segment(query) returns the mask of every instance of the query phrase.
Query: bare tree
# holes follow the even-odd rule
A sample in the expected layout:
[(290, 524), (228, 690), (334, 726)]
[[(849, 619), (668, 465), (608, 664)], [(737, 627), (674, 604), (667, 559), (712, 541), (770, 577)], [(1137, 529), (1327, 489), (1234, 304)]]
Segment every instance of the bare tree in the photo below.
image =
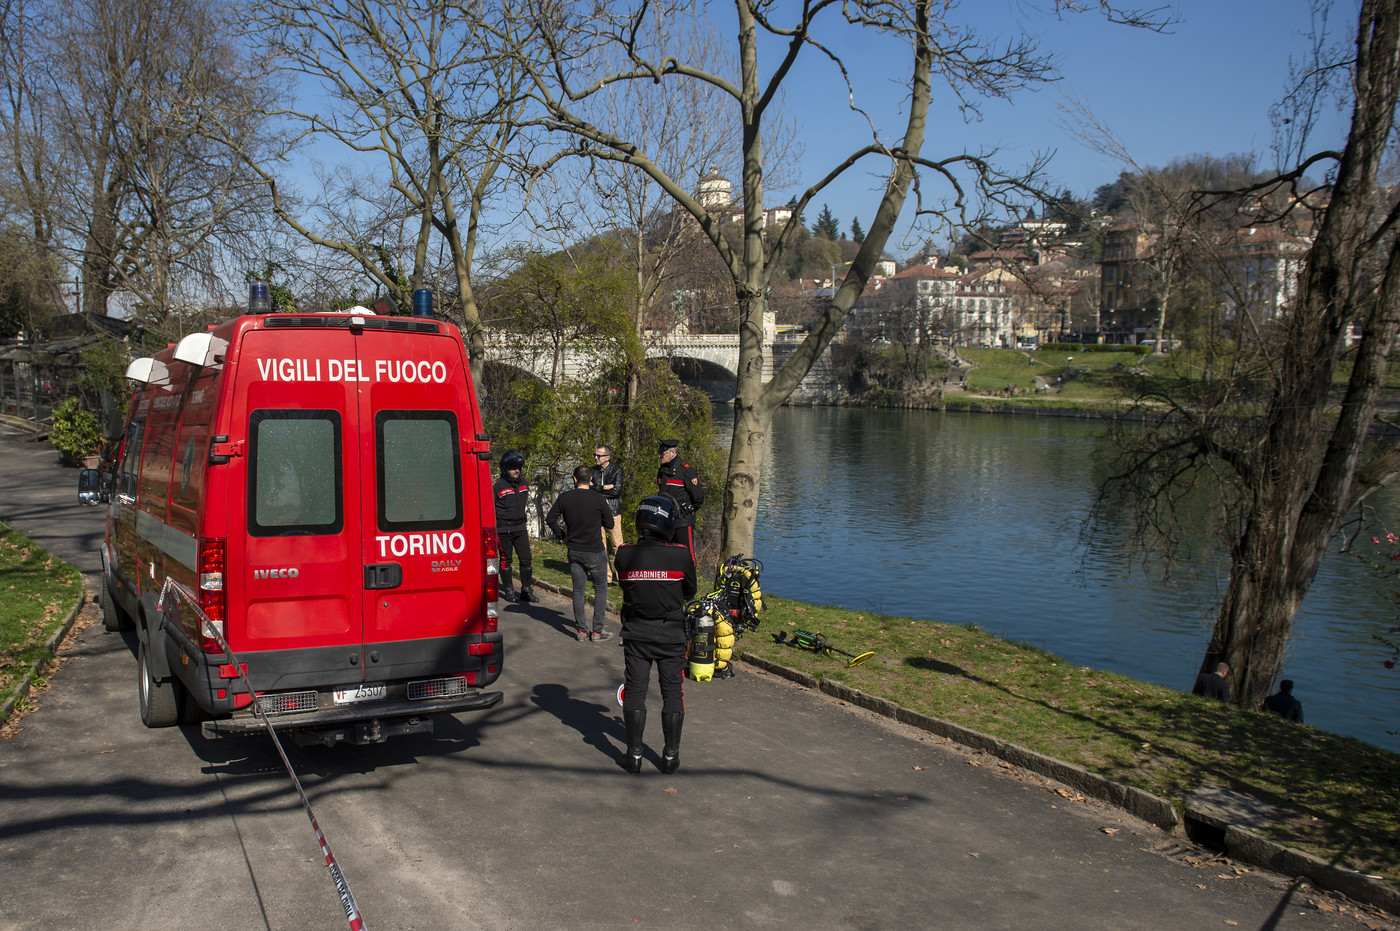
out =
[(285, 191), (274, 164), (248, 155), (274, 191), (276, 215), (316, 246), (345, 254), (403, 307), (430, 276), (436, 245), (444, 250), (475, 377), (480, 379), (484, 345), (472, 280), (472, 266), (483, 220), (517, 135), (518, 79), (508, 59), (483, 53), (477, 38), (483, 28), (481, 7), (442, 0), (353, 0), (338, 5), (299, 0), (263, 0), (255, 4), (252, 24), (262, 44), (284, 70), (305, 80), (318, 101), (301, 109), (279, 109), (268, 114), (295, 128), (301, 143), (334, 145), (338, 154), (373, 166), (376, 175), (324, 174), (322, 188), (306, 209)]
[[(1224, 660), (1233, 669), (1235, 702), (1256, 708), (1279, 674), (1294, 615), (1314, 580), (1320, 561), (1348, 515), (1400, 473), (1400, 448), (1391, 440), (1367, 445), (1400, 322), (1400, 244), (1395, 234), (1400, 208), (1392, 195), (1378, 196), (1377, 174), (1393, 150), (1394, 114), (1400, 92), (1400, 0), (1362, 0), (1352, 56), (1345, 71), (1321, 63), (1310, 75), (1329, 69), (1352, 89), (1352, 121), (1344, 150), (1308, 154), (1277, 178), (1223, 196), (1284, 204), (1286, 215), (1318, 206), (1304, 182), (1307, 172), (1327, 164), (1334, 175), (1330, 196), (1294, 299), (1273, 333), (1258, 341), (1258, 351), (1234, 353), (1226, 366), (1193, 380), (1184, 392), (1155, 392), (1158, 427), (1126, 446), (1109, 488), (1127, 492), (1147, 521), (1167, 522), (1172, 504), (1204, 479), (1218, 502), (1229, 545), (1231, 576), (1201, 668), (1204, 672)], [(1334, 376), (1344, 358), (1352, 365), (1337, 411), (1333, 391)], [(1360, 322), (1365, 333), (1348, 358), (1347, 340), (1354, 322)]]
[[(529, 75), (531, 97), (541, 112), (539, 124), (577, 140), (565, 153), (618, 162), (644, 173), (693, 218), (727, 267), (739, 308), (740, 358), (734, 422), (725, 486), (722, 549), (725, 556), (752, 550), (764, 441), (776, 409), (790, 396), (838, 331), (874, 269), (919, 170), (948, 183), (952, 192), (943, 209), (958, 219), (1029, 187), (1027, 177), (1001, 175), (985, 157), (964, 153), (936, 160), (922, 156), (933, 78), (941, 79), (957, 102), (971, 109), (981, 98), (1002, 97), (1049, 75), (1049, 61), (1028, 42), (1016, 41), (990, 48), (953, 19), (954, 3), (917, 0), (909, 4), (871, 0), (847, 3), (819, 0), (792, 12), (792, 22), (779, 23), (770, 4), (741, 0), (734, 2), (735, 69), (717, 72), (654, 40), (653, 23), (715, 12), (672, 2), (635, 5), (534, 0), (521, 7), (518, 32), (496, 37)], [(855, 147), (795, 198), (793, 218), (775, 233), (764, 229), (767, 158), (765, 132), (776, 100), (798, 59), (806, 53), (825, 59), (850, 82), (835, 45), (845, 29), (873, 30), (898, 39), (907, 53), (908, 119), (896, 141), (883, 141), (873, 126), (870, 141)], [(725, 238), (722, 219), (708, 210), (687, 178), (672, 177), (639, 140), (623, 135), (624, 129), (594, 122), (582, 102), (635, 82), (699, 82), (722, 91), (740, 137), (740, 193), (735, 208), (741, 233), (737, 246)], [(880, 160), (887, 180), (867, 234), (843, 282), (803, 343), (769, 382), (763, 383), (762, 332), (768, 292), (804, 209), (835, 180), (867, 160)], [(620, 50), (628, 66), (622, 70), (599, 69), (600, 49)], [(776, 64), (766, 73), (760, 69), (760, 47), (770, 40), (777, 44)], [(935, 204), (920, 197), (920, 212), (934, 213)], [(1058, 9), (1072, 9), (1079, 3), (1056, 3)]]
[(181, 296), (206, 295), (218, 290), (217, 255), (260, 212), (248, 172), (202, 135), (201, 128), (217, 120), (227, 138), (257, 147), (257, 124), (248, 116), (264, 85), (255, 59), (244, 55), (213, 0), (123, 0), (119, 2), (26, 0), (3, 8), (6, 102), (3, 124), (9, 143), (5, 166), (40, 248), (63, 256), (79, 272), (82, 310), (105, 315), (112, 295), (122, 291), (135, 309), (159, 319)]
[[(704, 236), (689, 214), (679, 209), (651, 177), (615, 160), (576, 159), (547, 174), (536, 174), (531, 186), (531, 214), (542, 214), (536, 234), (556, 240), (561, 249), (589, 235), (603, 235), (621, 242), (637, 282), (631, 308), (636, 350), (627, 361), (622, 403), (615, 411), (614, 433), (624, 461), (632, 459), (627, 423), (637, 395), (644, 358), (643, 341), (647, 330), (668, 330), (676, 313), (690, 302), (676, 299), (678, 290), (693, 294), (697, 286), (693, 272), (695, 253), (704, 246)], [(738, 146), (733, 125), (713, 117), (725, 102), (719, 90), (703, 83), (626, 82), (615, 94), (591, 96), (580, 108), (590, 123), (615, 127), (619, 134), (639, 142), (669, 177), (693, 177), (733, 162)], [(657, 23), (657, 29), (680, 33), (675, 40), (687, 49), (687, 57), (702, 62), (719, 62), (725, 51), (709, 22)], [(614, 55), (613, 69), (627, 67), (616, 58), (619, 49), (602, 49)]]

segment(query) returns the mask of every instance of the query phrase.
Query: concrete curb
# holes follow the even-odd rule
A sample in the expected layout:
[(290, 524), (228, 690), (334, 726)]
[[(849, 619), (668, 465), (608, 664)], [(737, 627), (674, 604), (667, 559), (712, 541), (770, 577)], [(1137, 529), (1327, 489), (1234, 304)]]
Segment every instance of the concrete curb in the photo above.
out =
[(33, 680), (54, 657), (59, 646), (71, 631), (78, 615), (89, 596), (89, 592), (84, 588), (76, 603), (65, 618), (58, 630), (47, 639), (44, 645), (47, 656), (40, 658), (24, 675), (14, 693), (0, 708), (0, 727), (7, 723), (15, 708), (29, 693)]
[(1315, 856), (1268, 840), (1246, 829), (1230, 825), (1225, 828), (1224, 841), (1225, 853), (1234, 859), (1260, 866), (1280, 874), (1306, 878), (1318, 887), (1343, 894), (1353, 900), (1382, 909), (1392, 914), (1400, 914), (1400, 890), (1361, 873), (1331, 864)]
[(1378, 907), (1394, 914), (1400, 914), (1400, 891), (1382, 881), (1353, 870), (1338, 866), (1313, 855), (1269, 840), (1234, 822), (1235, 818), (1246, 819), (1252, 817), (1248, 812), (1232, 814), (1231, 809), (1194, 797), (1183, 798), (1188, 837), (1192, 832), (1192, 824), (1218, 833), (1219, 844), (1227, 855), (1234, 859), (1255, 864), (1280, 874), (1306, 878), (1319, 887), (1343, 894), (1354, 900)]
[[(1119, 808), (1172, 834), (1183, 830), (1183, 821), (1171, 801), (972, 729), (906, 709), (890, 701), (867, 695), (858, 690), (829, 680), (819, 679), (756, 656), (736, 653), (736, 659), (832, 697), (1002, 759), (1009, 764), (1068, 785), (1083, 794)], [(1284, 875), (1305, 878), (1320, 888), (1340, 893), (1358, 902), (1400, 915), (1400, 890), (1360, 873), (1330, 864), (1311, 854), (1270, 841), (1246, 829), (1210, 819), (1192, 806), (1187, 809), (1188, 817), (1224, 830), (1224, 851), (1230, 858)]]

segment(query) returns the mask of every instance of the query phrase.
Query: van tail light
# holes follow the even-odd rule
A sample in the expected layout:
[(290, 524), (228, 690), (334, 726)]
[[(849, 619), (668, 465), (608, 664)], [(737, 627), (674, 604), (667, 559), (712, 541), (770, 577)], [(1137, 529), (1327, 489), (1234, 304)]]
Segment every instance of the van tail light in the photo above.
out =
[[(226, 636), (227, 597), (225, 587), (225, 556), (226, 540), (218, 538), (200, 538), (197, 558), (199, 606), (208, 620), (201, 624), (200, 647), (204, 653), (221, 653), (225, 650), (218, 640)], [(210, 629), (210, 624), (215, 625), (215, 629)]]
[(488, 603), (497, 601), (499, 597), (499, 566), (500, 546), (496, 528), (483, 528), (483, 550), (485, 558), (485, 599)]

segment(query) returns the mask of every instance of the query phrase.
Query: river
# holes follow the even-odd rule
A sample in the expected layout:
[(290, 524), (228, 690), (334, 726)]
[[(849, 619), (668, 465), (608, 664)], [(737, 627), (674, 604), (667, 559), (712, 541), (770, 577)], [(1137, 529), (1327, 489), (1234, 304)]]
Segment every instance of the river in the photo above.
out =
[[(1179, 561), (1166, 583), (1155, 560), (1143, 569), (1122, 534), (1110, 526), (1082, 542), (1081, 527), (1095, 496), (1093, 466), (1105, 443), (1101, 422), (1065, 418), (864, 409), (783, 407), (776, 416), (762, 483), (755, 548), (764, 565), (763, 588), (775, 595), (869, 612), (976, 626), (1001, 638), (1028, 643), (1076, 663), (1186, 690), (1192, 685), (1224, 588), (1227, 568), (1217, 549), (1200, 549)], [(1385, 591), (1400, 591), (1400, 581), (1381, 582), (1351, 555), (1329, 554), (1296, 619), (1282, 677), (1292, 678), (1308, 723), (1400, 752), (1400, 685), (1400, 671), (1383, 667), (1387, 651), (1372, 638), (1397, 621)], [(1377, 524), (1399, 529), (1400, 495), (1391, 489), (1374, 500)], [(728, 443), (730, 408), (716, 405), (716, 434)]]

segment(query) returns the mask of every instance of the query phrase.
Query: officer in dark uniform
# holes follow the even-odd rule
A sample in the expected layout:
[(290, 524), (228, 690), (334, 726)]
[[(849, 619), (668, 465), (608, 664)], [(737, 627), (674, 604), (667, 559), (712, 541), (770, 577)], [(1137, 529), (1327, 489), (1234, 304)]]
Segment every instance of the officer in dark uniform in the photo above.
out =
[(662, 727), (665, 741), (660, 768), (663, 773), (673, 773), (679, 768), (679, 748), (684, 712), (682, 685), (687, 649), (683, 607), (698, 591), (694, 562), (684, 547), (671, 543), (677, 505), (669, 496), (650, 496), (639, 502), (635, 519), (639, 542), (620, 546), (616, 559), (617, 576), (623, 597), (622, 627), (625, 667), (623, 709), (628, 749), (616, 761), (633, 775), (641, 771), (647, 695), (652, 663), (656, 664), (662, 699)]
[(674, 499), (677, 504), (674, 541), (684, 546), (689, 553), (693, 564), (695, 559), (694, 538), (694, 528), (695, 512), (703, 505), (705, 493), (697, 474), (691, 465), (678, 459), (678, 439), (666, 439), (659, 442), (660, 465), (657, 476), (657, 484), (659, 492)]
[(522, 474), (525, 457), (517, 450), (509, 450), (500, 459), (500, 476), (493, 486), (497, 531), (500, 543), (499, 571), (500, 575), (500, 597), (507, 601), (516, 601), (517, 597), (512, 584), (512, 549), (519, 556), (521, 588), (517, 600), (526, 603), (539, 602), (532, 590), (532, 556), (526, 520), (529, 487)]

